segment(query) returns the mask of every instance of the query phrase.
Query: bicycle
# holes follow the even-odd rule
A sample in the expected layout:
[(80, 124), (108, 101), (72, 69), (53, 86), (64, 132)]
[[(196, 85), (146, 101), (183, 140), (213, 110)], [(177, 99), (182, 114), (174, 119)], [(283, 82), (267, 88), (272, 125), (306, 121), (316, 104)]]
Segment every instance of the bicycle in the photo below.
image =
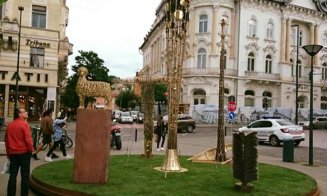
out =
[[(66, 148), (71, 148), (73, 145), (73, 140), (68, 136), (67, 131), (64, 127), (63, 130), (62, 140), (64, 141), (64, 143)], [(37, 141), (38, 141), (38, 144), (42, 143), (43, 137), (44, 136), (40, 136)], [(46, 150), (47, 149), (49, 145), (47, 144), (45, 144), (42, 149), (42, 150)]]

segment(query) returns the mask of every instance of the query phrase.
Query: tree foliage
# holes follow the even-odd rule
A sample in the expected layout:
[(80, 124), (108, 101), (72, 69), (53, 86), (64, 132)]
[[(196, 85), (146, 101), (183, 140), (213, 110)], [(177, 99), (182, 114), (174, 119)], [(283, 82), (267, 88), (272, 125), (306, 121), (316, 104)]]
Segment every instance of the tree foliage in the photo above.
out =
[[(82, 67), (82, 66), (87, 68), (89, 73), (88, 72), (87, 78), (88, 80), (95, 81), (103, 81), (112, 84), (113, 79), (117, 77), (113, 76), (108, 76), (109, 70), (109, 69), (103, 65), (104, 61), (100, 58), (99, 59), (98, 54), (92, 51), (84, 51), (80, 50), (78, 51), (80, 55), (75, 57), (76, 64), (72, 66), (72, 70), (74, 74), (68, 78), (67, 84), (64, 96), (62, 101), (66, 107), (75, 108), (79, 107), (79, 101), (76, 92), (76, 86), (78, 79), (78, 73), (77, 75), (78, 68)], [(94, 101), (94, 98), (87, 98), (85, 103), (88, 103), (90, 101)]]
[(155, 83), (154, 88), (155, 101), (159, 103), (162, 103), (167, 104), (167, 99), (165, 95), (165, 94), (167, 91), (167, 84), (165, 83)]
[(115, 104), (122, 110), (127, 110), (129, 108), (135, 108), (136, 105), (139, 104), (139, 99), (134, 93), (131, 89), (130, 87), (127, 88), (122, 90), (118, 96), (116, 97)]

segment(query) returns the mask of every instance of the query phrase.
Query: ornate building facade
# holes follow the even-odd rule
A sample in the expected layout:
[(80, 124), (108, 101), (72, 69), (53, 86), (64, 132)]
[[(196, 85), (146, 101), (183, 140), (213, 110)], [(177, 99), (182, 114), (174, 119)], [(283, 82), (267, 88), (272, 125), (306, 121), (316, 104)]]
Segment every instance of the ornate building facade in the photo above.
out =
[[(191, 0), (190, 9), (186, 59), (183, 68), (182, 90), (181, 99), (183, 103), (190, 103), (191, 107), (198, 104), (218, 104), (219, 82), (219, 68), (222, 32), (220, 24), (223, 18), (227, 23), (224, 29), (225, 38), (224, 43), (226, 54), (224, 81), (224, 93), (226, 105), (228, 96), (234, 95), (239, 109), (248, 107), (257, 108), (295, 108), (296, 67), (298, 63), (298, 108), (309, 108), (309, 98), (310, 84), (309, 77), (311, 58), (304, 50), (302, 46), (310, 44), (317, 44), (325, 46), (314, 58), (314, 109), (327, 109), (327, 1), (321, 0), (208, 0)], [(165, 54), (165, 21), (163, 17), (164, 2), (163, 0), (156, 10), (156, 19), (140, 48), (143, 53), (143, 67), (149, 69), (152, 75), (166, 75)]]
[[(30, 120), (37, 120), (44, 109), (51, 108), (55, 110), (59, 104), (59, 97), (60, 85), (67, 73), (68, 56), (72, 53), (72, 45), (66, 36), (66, 30), (68, 23), (68, 15), (69, 11), (65, 0), (26, 0), (22, 1), (16, 0), (11, 0), (3, 3), (1, 7), (0, 46), (0, 116), (8, 120), (12, 119), (15, 99), (16, 87), (16, 80), (15, 75), (17, 66), (19, 65), (19, 94), (18, 103), (20, 107), (25, 107), (29, 114)], [(21, 29), (20, 40), (20, 45), (18, 47), (19, 37), (19, 29)], [(18, 10), (18, 6), (23, 7), (22, 11)], [(18, 48), (20, 47), (20, 54), (18, 55)], [(20, 27), (20, 15), (22, 19)], [(19, 63), (17, 61), (19, 55)]]

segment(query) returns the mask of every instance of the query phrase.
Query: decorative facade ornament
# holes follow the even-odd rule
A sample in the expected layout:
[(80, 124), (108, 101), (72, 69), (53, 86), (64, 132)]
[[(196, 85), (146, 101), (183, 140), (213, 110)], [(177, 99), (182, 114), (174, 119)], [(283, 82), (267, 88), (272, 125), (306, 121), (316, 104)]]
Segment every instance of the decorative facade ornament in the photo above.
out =
[(327, 0), (313, 0), (316, 5), (318, 10), (326, 13), (327, 15)]

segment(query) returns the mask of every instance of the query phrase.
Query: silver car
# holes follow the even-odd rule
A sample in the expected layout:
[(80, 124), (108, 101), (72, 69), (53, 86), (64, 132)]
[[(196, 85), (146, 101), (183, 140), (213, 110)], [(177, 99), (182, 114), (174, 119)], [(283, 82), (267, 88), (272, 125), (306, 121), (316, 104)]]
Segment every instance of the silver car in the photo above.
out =
[(121, 123), (128, 123), (133, 124), (133, 119), (130, 113), (131, 112), (124, 112), (120, 113), (120, 115), (118, 121)]

